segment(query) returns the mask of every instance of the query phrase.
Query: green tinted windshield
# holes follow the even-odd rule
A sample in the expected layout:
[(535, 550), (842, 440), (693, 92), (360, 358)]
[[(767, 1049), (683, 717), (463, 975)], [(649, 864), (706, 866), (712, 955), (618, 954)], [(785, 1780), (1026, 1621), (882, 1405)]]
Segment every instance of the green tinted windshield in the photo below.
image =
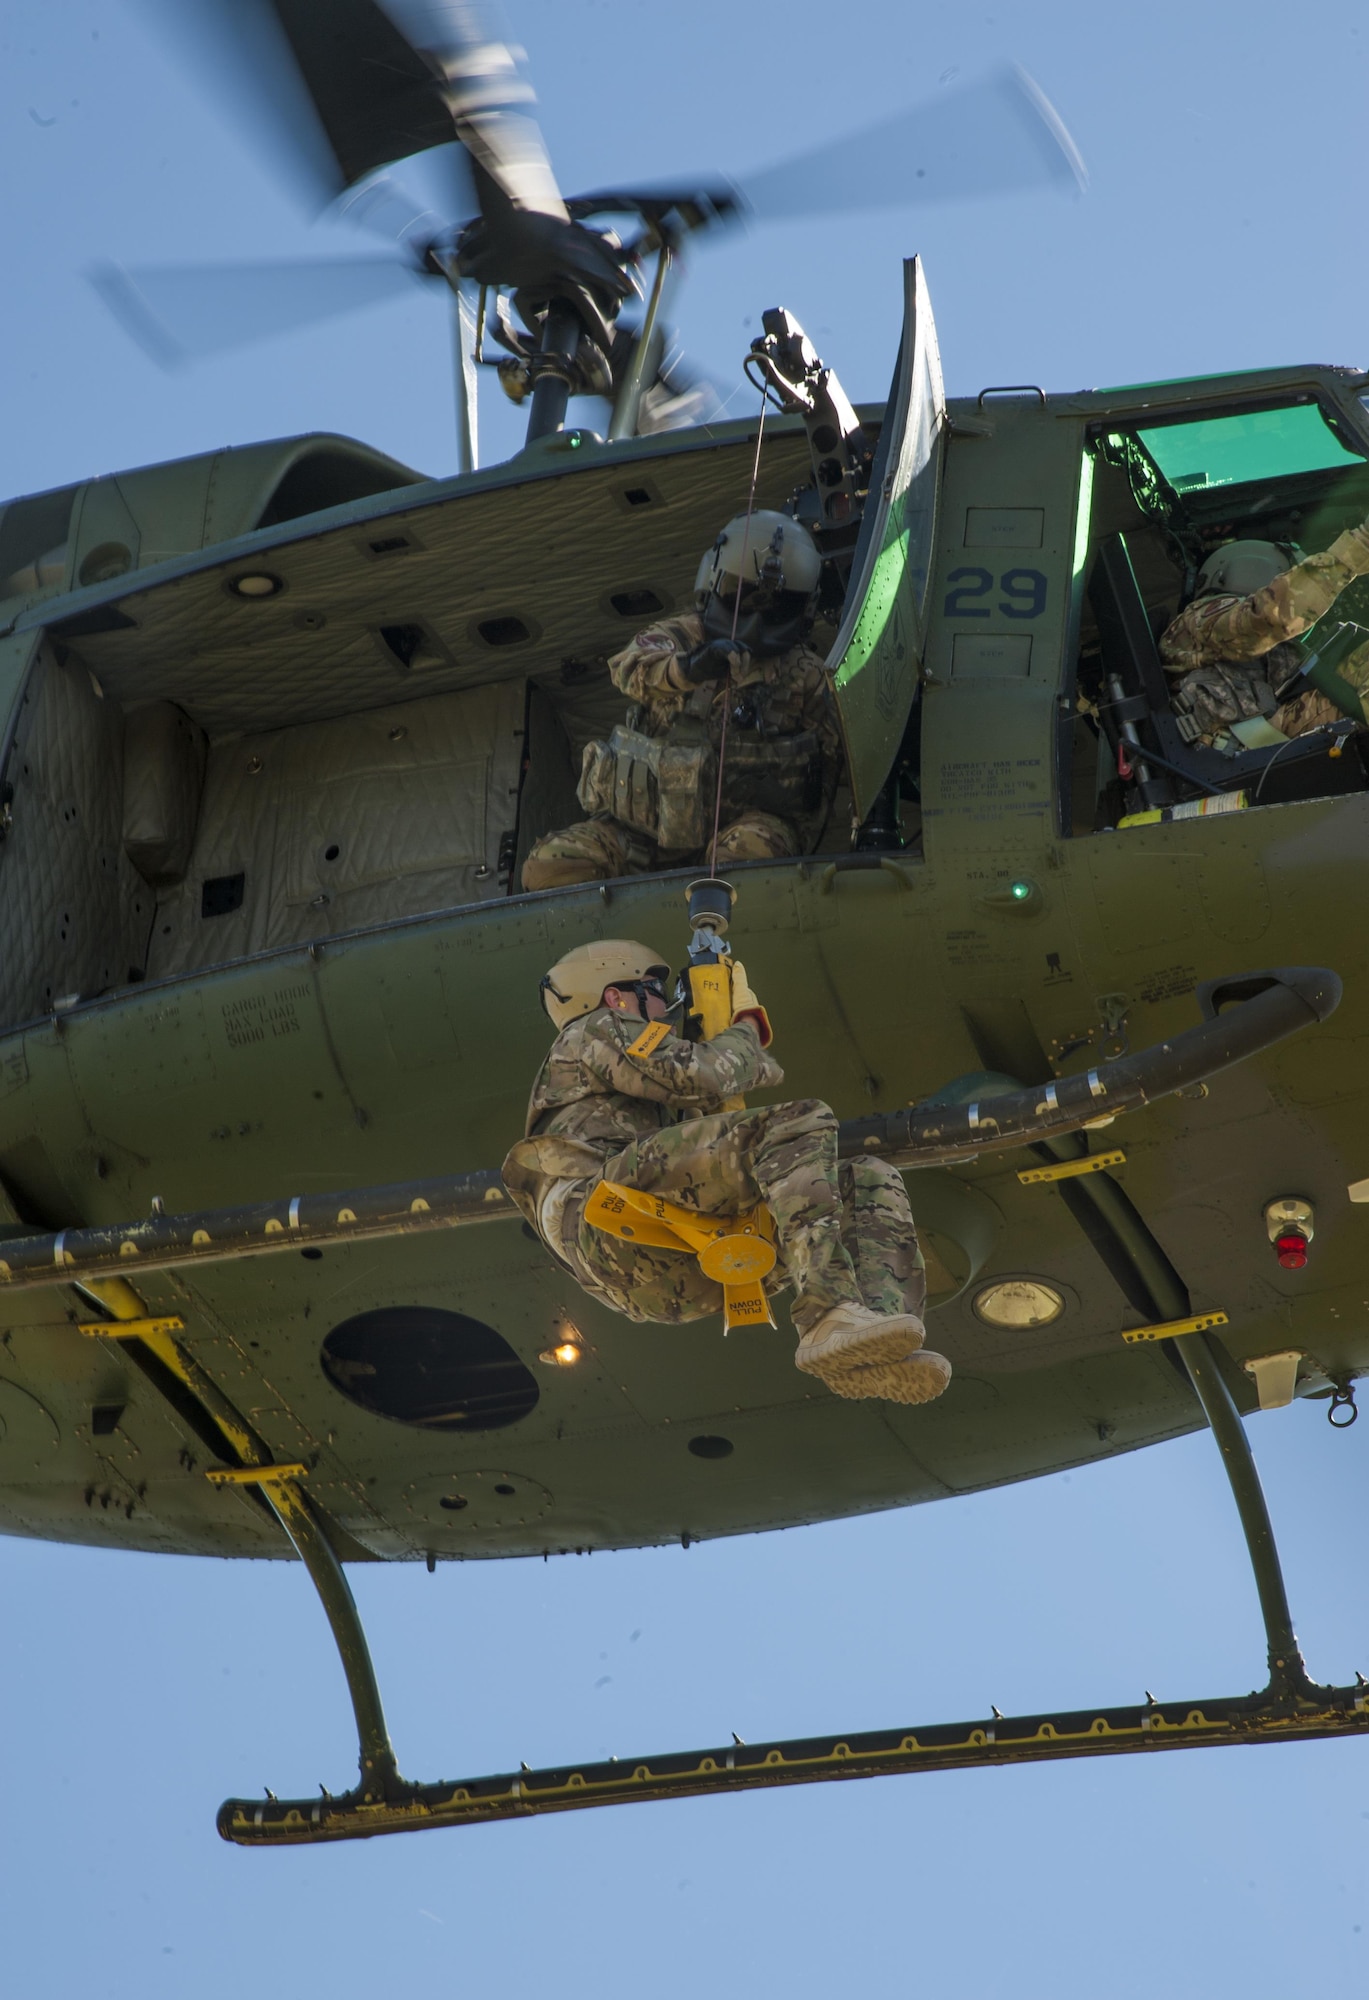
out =
[(1325, 469), (1364, 461), (1340, 444), (1314, 402), (1139, 431), (1142, 443), (1175, 491), (1205, 489)]

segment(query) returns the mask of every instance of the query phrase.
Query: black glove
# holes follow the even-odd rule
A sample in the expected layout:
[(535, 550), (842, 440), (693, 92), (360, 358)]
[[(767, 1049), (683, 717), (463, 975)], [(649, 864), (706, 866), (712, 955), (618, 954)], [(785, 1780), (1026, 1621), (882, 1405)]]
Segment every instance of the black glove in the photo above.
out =
[(696, 685), (725, 678), (734, 667), (740, 667), (745, 657), (744, 650), (726, 638), (713, 638), (707, 640), (692, 652), (680, 659), (679, 664), (685, 679)]

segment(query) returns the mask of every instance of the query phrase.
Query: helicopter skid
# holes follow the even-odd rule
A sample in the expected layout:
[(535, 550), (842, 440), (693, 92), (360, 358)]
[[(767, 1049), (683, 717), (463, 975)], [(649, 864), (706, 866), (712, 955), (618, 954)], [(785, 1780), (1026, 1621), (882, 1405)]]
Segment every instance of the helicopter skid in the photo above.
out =
[(391, 1784), (388, 1797), (369, 1798), (359, 1791), (312, 1800), (226, 1800), (216, 1821), (222, 1838), (238, 1845), (264, 1847), (367, 1838), (383, 1834), (479, 1824), (592, 1807), (847, 1779), (1052, 1761), (1066, 1758), (1293, 1741), (1369, 1734), (1369, 1683), (1348, 1688), (1308, 1685), (1297, 1694), (1262, 1692), (1242, 1697), (1078, 1711), (793, 1740), (593, 1763), (427, 1785)]

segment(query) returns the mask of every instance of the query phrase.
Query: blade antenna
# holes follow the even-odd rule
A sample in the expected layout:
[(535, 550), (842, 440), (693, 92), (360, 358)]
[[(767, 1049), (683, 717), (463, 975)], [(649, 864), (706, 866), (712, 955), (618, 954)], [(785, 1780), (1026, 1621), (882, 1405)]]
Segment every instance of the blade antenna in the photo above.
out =
[(486, 287), (479, 286), (478, 307), (474, 294), (477, 289), (461, 277), (457, 255), (453, 249), (434, 246), (428, 254), (447, 282), (451, 298), (455, 401), (459, 470), (463, 475), (478, 469), (478, 411), (477, 364), (483, 349)]
[(462, 473), (474, 472), (478, 467), (478, 380), (476, 363), (477, 311), (470, 286), (464, 282), (456, 288), (453, 303), (453, 325), (459, 468)]

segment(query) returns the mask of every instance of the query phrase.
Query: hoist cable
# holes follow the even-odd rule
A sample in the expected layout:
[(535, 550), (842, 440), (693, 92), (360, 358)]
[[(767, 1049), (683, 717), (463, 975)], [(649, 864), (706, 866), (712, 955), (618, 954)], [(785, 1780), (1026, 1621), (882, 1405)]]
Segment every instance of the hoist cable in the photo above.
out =
[[(729, 714), (731, 707), (732, 668), (729, 662), (719, 743), (715, 811), (710, 851), (709, 872), (712, 877), (716, 875)], [(749, 528), (754, 513), (768, 396), (763, 388), (743, 534), (742, 565), (743, 569), (749, 550)], [(739, 624), (743, 576), (739, 568), (734, 596), (734, 606), (729, 644), (734, 648)]]

